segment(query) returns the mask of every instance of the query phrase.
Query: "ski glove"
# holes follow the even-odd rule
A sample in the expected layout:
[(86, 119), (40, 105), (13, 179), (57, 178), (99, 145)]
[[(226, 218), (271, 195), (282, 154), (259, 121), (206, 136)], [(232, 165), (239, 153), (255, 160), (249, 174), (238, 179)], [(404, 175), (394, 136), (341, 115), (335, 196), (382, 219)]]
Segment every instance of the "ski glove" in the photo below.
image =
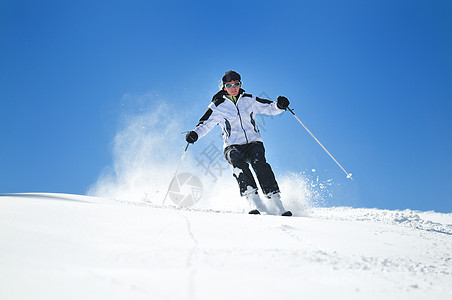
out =
[(193, 131), (189, 131), (186, 135), (186, 141), (189, 143), (193, 143), (197, 141), (198, 139), (198, 135), (197, 133)]
[(288, 107), (290, 103), (288, 99), (286, 97), (282, 96), (278, 96), (277, 99), (277, 107), (280, 109), (284, 109), (284, 110)]

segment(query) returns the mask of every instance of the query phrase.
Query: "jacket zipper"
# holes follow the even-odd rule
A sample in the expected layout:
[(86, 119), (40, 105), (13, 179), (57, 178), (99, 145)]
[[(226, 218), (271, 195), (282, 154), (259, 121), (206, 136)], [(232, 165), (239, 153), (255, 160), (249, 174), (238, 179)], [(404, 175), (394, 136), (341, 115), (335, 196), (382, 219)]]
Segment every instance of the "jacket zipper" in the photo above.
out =
[(247, 143), (249, 143), (248, 137), (247, 136), (246, 131), (243, 126), (243, 124), (240, 112), (237, 105), (243, 94), (241, 94), (237, 100), (235, 104), (238, 114), (240, 121), (241, 127), (244, 133), (245, 138)]
[[(238, 115), (240, 120), (240, 124), (242, 129), (247, 143), (249, 143), (248, 136), (247, 138), (246, 130), (244, 129), (242, 120), (240, 112), (237, 105), (239, 100), (240, 100), (243, 94), (241, 94), (235, 103), (233, 103), (237, 110)], [(233, 101), (229, 99), (224, 95), (223, 96), (225, 99), (230, 101), (233, 102)]]

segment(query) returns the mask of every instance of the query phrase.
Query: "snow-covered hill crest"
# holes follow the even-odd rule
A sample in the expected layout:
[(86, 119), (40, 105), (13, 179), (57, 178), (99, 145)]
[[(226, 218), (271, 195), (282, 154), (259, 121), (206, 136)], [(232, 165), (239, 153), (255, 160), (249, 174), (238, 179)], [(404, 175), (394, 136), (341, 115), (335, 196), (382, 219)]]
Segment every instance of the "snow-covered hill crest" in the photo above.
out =
[(235, 212), (216, 211), (178, 208), (84, 196), (55, 194), (10, 194), (0, 196), (0, 299), (262, 299), (382, 299), (451, 299), (452, 267), (452, 214), (411, 211), (393, 211), (373, 209), (333, 208), (312, 208), (308, 217), (252, 216)]

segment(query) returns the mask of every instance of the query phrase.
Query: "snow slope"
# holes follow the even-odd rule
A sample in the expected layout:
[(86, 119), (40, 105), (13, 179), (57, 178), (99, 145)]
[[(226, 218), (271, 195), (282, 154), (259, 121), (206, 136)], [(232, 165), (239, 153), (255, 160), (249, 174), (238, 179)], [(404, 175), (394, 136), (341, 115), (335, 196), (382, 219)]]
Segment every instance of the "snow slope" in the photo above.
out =
[(333, 208), (312, 208), (309, 217), (252, 216), (233, 212), (186, 209), (131, 203), (93, 197), (59, 194), (2, 194), (0, 198), (0, 299), (333, 299), (452, 299), (452, 215), (432, 212), (390, 211), (373, 209)]

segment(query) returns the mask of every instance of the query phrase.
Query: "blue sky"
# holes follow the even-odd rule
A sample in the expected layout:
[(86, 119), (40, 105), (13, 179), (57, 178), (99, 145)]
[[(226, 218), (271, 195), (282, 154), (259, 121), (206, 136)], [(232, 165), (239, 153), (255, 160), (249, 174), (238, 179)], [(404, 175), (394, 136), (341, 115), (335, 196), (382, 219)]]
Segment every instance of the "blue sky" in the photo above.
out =
[(140, 110), (131, 103), (124, 107), (124, 95), (156, 94), (173, 106), (175, 117), (181, 118), (188, 131), (196, 124), (217, 89), (218, 81), (226, 70), (233, 69), (241, 73), (247, 92), (267, 95), (274, 100), (280, 93), (291, 99), (291, 107), (355, 179), (351, 182), (289, 113), (270, 120), (263, 133), (269, 159), (277, 172), (315, 170), (322, 180), (333, 178), (337, 188), (337, 196), (330, 199), (328, 204), (395, 209), (413, 209), (452, 212), (452, 90), (452, 1), (291, 1), (269, 2), (247, 1), (236, 2), (190, 1), (2, 1), (0, 6), (0, 192), (59, 192), (83, 194), (95, 182), (103, 168), (112, 163), (111, 148), (123, 110)]

